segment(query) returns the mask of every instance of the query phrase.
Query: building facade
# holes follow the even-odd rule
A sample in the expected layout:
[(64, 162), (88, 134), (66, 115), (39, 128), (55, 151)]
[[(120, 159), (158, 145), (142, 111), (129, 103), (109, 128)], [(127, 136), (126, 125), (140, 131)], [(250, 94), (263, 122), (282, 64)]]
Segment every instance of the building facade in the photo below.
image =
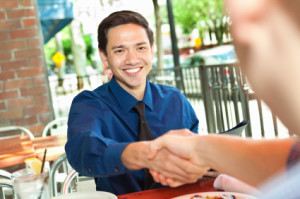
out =
[(53, 113), (51, 99), (47, 77), (47, 72), (43, 50), (43, 39), (38, 14), (36, 0), (0, 0), (0, 126), (20, 126), (28, 128), (34, 135), (40, 135), (45, 125), (53, 119), (54, 115)]

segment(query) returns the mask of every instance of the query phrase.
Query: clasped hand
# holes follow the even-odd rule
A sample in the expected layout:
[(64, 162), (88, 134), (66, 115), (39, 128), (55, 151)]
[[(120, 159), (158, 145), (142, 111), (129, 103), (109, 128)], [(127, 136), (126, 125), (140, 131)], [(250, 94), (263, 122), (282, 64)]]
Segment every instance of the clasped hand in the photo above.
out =
[(150, 152), (149, 156), (150, 164), (149, 166), (150, 172), (156, 182), (173, 187), (176, 187), (184, 184), (196, 182), (200, 178), (210, 169), (202, 160), (200, 160), (194, 152), (195, 148), (193, 148), (193, 137), (198, 135), (192, 133), (186, 129), (179, 130), (174, 130), (170, 131), (164, 135), (150, 142)]

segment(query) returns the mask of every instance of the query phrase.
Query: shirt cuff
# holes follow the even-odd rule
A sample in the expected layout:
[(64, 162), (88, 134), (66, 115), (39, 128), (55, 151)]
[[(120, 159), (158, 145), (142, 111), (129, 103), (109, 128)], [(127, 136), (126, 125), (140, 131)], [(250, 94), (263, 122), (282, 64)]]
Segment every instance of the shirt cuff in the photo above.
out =
[(300, 162), (300, 140), (298, 140), (291, 148), (288, 158), (287, 163), (288, 168), (292, 167), (294, 164), (295, 166), (295, 164)]
[(113, 144), (109, 146), (106, 150), (104, 154), (103, 164), (107, 174), (109, 174), (116, 175), (121, 174), (128, 170), (123, 164), (121, 160), (121, 154), (126, 146), (131, 143), (116, 143), (118, 144)]

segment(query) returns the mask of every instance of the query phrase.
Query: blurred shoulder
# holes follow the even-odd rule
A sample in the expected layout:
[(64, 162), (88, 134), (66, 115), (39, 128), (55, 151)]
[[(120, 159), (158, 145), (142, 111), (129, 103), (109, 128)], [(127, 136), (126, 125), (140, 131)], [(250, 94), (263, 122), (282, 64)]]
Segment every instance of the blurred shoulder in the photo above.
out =
[(73, 102), (76, 101), (80, 101), (89, 99), (94, 100), (105, 98), (108, 94), (108, 84), (104, 84), (93, 90), (85, 90), (81, 92), (77, 95), (74, 97)]
[(152, 89), (152, 94), (156, 96), (160, 96), (164, 98), (173, 98), (173, 100), (178, 100), (185, 101), (187, 100), (183, 93), (178, 89), (176, 87), (170, 86), (159, 84), (150, 83), (151, 91)]

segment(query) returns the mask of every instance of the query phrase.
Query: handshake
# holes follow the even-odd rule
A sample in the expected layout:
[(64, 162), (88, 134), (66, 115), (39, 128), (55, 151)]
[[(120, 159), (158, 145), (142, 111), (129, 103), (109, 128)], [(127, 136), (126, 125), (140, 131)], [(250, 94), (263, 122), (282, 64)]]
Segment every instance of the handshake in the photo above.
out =
[(204, 155), (202, 157), (202, 151), (206, 150), (205, 146), (207, 145), (202, 138), (207, 136), (201, 136), (193, 133), (187, 129), (183, 129), (179, 130), (172, 130), (156, 139), (151, 141), (143, 141), (130, 144), (125, 148), (122, 154), (122, 161), (125, 166), (131, 170), (135, 170), (144, 168), (148, 168), (155, 182), (174, 187), (189, 183), (193, 183), (206, 174), (209, 169), (211, 169)]

